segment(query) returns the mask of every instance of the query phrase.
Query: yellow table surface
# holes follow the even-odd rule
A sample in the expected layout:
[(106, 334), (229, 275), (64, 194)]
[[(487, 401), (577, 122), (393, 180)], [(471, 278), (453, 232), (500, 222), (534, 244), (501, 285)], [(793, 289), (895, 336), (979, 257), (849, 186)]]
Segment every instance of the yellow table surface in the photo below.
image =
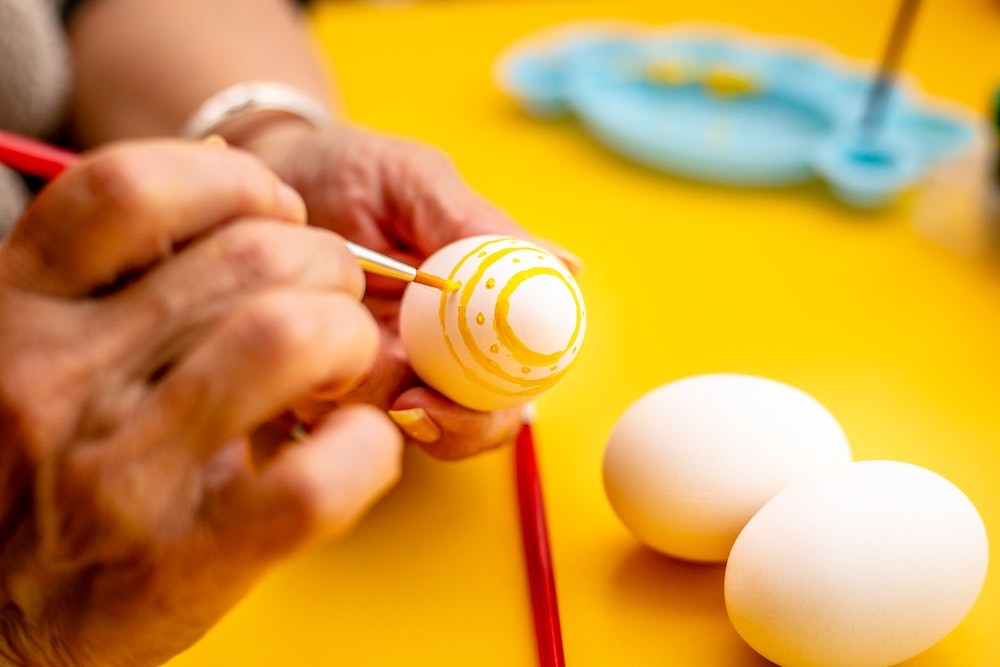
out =
[[(545, 0), (320, 5), (312, 14), (322, 45), (336, 69), (347, 115), (359, 123), (429, 141), (449, 153), (470, 183), (528, 228), (567, 245), (587, 262), (581, 281), (589, 312), (587, 339), (574, 371), (540, 402), (536, 433), (553, 544), (567, 660), (571, 666), (670, 665), (745, 667), (769, 664), (746, 646), (728, 623), (723, 600), (723, 567), (680, 563), (644, 550), (618, 522), (603, 494), (599, 469), (606, 439), (620, 413), (643, 392), (675, 378), (711, 372), (754, 373), (791, 383), (818, 398), (840, 420), (859, 459), (887, 458), (913, 462), (941, 473), (964, 490), (979, 509), (996, 548), (1000, 541), (1000, 263), (964, 258), (922, 239), (911, 228), (912, 200), (866, 215), (836, 204), (819, 185), (774, 191), (742, 191), (689, 182), (638, 168), (597, 146), (573, 122), (545, 122), (528, 117), (491, 84), (491, 67), (502, 49), (528, 32), (574, 19), (609, 16), (658, 23), (698, 20), (729, 23), (763, 34), (796, 35), (826, 43), (853, 58), (875, 59), (882, 48), (896, 3), (879, 0), (641, 2), (633, 1), (578, 2)], [(519, 541), (511, 448), (457, 464), (439, 463), (414, 450), (406, 454), (404, 480), (348, 538), (301, 555), (278, 568), (198, 645), (170, 663), (174, 667), (237, 665), (531, 666), (537, 660)], [(991, 0), (927, 0), (904, 62), (927, 92), (981, 109), (1000, 77), (1000, 6)], [(994, 556), (983, 592), (966, 620), (947, 638), (907, 666), (1000, 665), (1000, 565)]]

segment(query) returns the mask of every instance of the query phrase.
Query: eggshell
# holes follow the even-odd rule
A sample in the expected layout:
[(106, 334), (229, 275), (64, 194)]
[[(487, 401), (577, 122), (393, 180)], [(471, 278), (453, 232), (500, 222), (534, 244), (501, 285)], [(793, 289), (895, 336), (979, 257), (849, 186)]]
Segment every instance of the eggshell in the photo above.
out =
[(748, 522), (732, 549), (725, 576), (725, 600), (735, 629), (759, 653), (783, 667), (888, 667), (922, 652), (946, 636), (970, 610), (984, 582), (987, 565), (987, 539), (983, 522), (969, 499), (948, 480), (915, 465), (891, 461), (863, 461), (797, 483), (772, 499)]
[(586, 318), (582, 296), (574, 278), (557, 258), (530, 242), (509, 237), (481, 236), (458, 240), (435, 253), (419, 267), (426, 272), (462, 283), (458, 290), (448, 293), (415, 283), (408, 286), (403, 296), (400, 315), (400, 333), (412, 367), (427, 384), (458, 403), (476, 410), (492, 410), (519, 406), (539, 396), (564, 376), (579, 353), (585, 330)]
[(686, 378), (661, 386), (637, 400), (619, 419), (606, 446), (603, 467), (604, 484), (609, 501), (620, 519), (640, 541), (659, 551), (678, 558), (697, 561), (724, 561), (738, 533), (754, 513), (778, 492), (807, 475), (847, 463), (852, 458), (846, 436), (833, 416), (812, 397), (793, 387), (768, 379), (738, 374), (714, 374)]

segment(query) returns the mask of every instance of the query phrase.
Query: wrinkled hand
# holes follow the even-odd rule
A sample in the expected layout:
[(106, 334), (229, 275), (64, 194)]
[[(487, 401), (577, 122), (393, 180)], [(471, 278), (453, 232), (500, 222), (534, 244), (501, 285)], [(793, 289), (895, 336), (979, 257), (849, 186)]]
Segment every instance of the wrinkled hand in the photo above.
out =
[(177, 142), (159, 142), (111, 148), (80, 162), (42, 192), (0, 248), (0, 662), (27, 665), (154, 665), (190, 645), (250, 587), (269, 564), (315, 538), (344, 531), (399, 475), (400, 435), (382, 412), (358, 405), (330, 412), (299, 441), (291, 443), (287, 406), (320, 384), (331, 397), (350, 391), (368, 369), (377, 349), (377, 327), (359, 300), (365, 282), (356, 262), (334, 233), (302, 226), (303, 203), (259, 161), (237, 150)]
[[(350, 240), (416, 266), (439, 248), (458, 239), (481, 234), (498, 234), (528, 238), (532, 237), (466, 187), (444, 155), (423, 145), (344, 126), (320, 132), (294, 121), (262, 133), (244, 146), (263, 158), (283, 180), (297, 189), (307, 204), (310, 224), (330, 229)], [(438, 458), (460, 458), (505, 443), (515, 435), (522, 415), (519, 409), (483, 413), (463, 408), (421, 383), (411, 370), (398, 334), (398, 312), (403, 283), (370, 276), (365, 301), (381, 326), (381, 346), (377, 361), (363, 385), (342, 400), (368, 402), (394, 411), (393, 415), (411, 438)], [(299, 408), (304, 417), (320, 415), (331, 403), (316, 402)], [(578, 261), (569, 254), (541, 241), (569, 262)]]

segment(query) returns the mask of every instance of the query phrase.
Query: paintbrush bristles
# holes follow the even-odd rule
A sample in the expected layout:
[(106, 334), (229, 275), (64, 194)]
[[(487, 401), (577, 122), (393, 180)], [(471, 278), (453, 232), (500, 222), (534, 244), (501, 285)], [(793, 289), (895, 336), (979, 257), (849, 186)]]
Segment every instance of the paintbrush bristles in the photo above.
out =
[(460, 287), (460, 283), (423, 272), (418, 270), (414, 279), (415, 282), (439, 289), (445, 292), (451, 292), (456, 290)]

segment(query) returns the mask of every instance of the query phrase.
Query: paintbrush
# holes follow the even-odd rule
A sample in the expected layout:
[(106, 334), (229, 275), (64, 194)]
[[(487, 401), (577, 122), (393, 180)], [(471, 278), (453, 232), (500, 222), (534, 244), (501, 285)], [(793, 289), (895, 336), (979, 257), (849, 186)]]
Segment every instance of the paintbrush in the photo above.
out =
[(405, 263), (350, 242), (344, 242), (349, 250), (355, 257), (363, 269), (370, 273), (408, 282), (414, 282), (436, 288), (445, 292), (455, 291), (459, 286), (457, 282), (433, 275), (415, 268)]
[[(79, 159), (75, 153), (28, 137), (0, 130), (0, 164), (4, 164), (16, 171), (48, 180), (53, 179)], [(458, 288), (458, 284), (453, 281), (424, 272), (405, 263), (353, 243), (346, 242), (348, 248), (366, 272), (408, 282), (414, 282), (449, 292)]]
[(875, 81), (869, 92), (862, 115), (861, 126), (863, 135), (868, 139), (872, 139), (882, 125), (889, 93), (897, 70), (921, 0), (901, 0), (891, 31), (890, 36), (880, 62)]
[(523, 552), (528, 579), (534, 623), (539, 667), (565, 667), (565, 662), (551, 548), (532, 429), (533, 405), (525, 408), (524, 420), (515, 442), (515, 472)]

